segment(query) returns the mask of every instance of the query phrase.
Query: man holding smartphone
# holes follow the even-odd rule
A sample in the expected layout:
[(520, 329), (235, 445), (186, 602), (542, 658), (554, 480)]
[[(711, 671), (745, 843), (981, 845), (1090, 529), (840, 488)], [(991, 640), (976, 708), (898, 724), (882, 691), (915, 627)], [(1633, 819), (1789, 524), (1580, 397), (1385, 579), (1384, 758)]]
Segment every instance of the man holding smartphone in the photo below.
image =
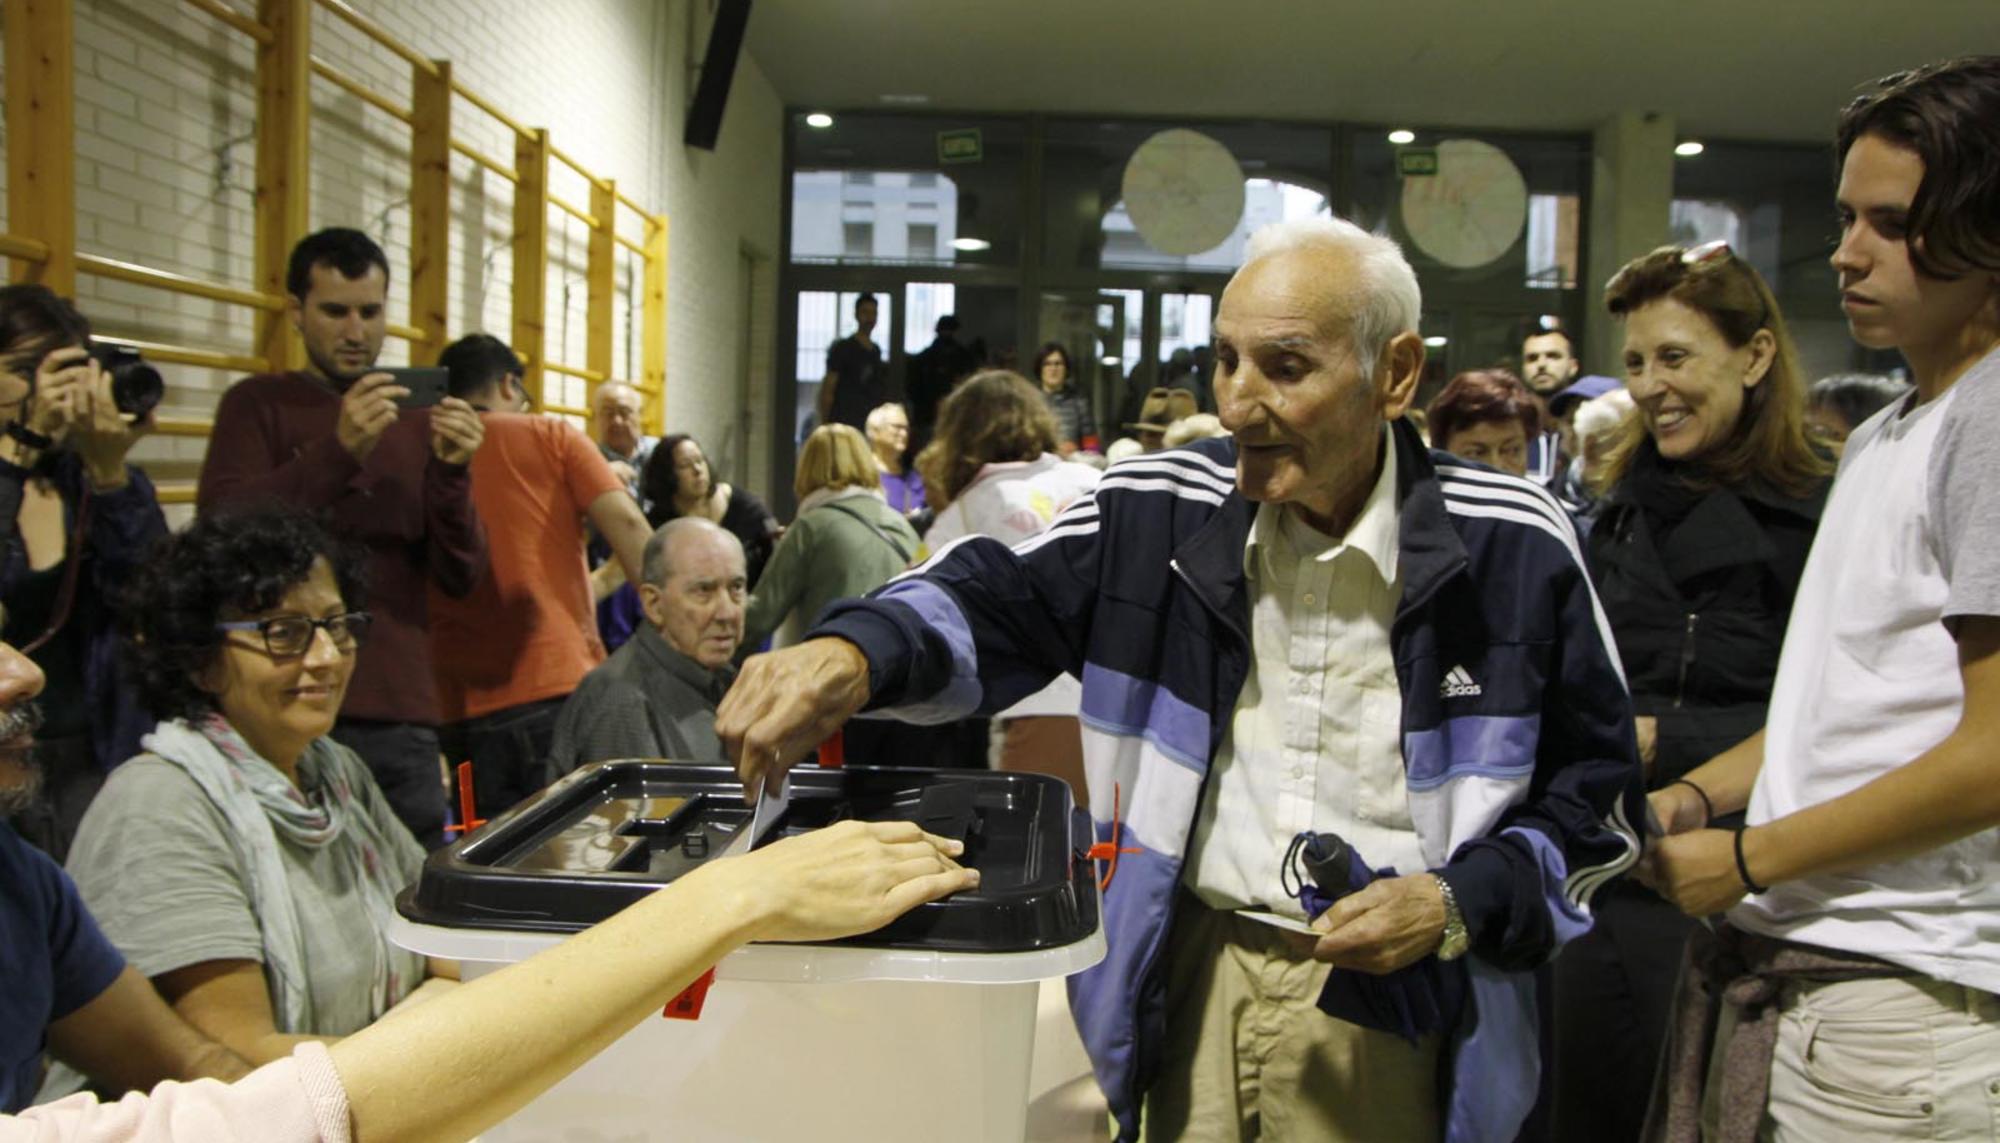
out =
[(388, 264), (380, 246), (360, 231), (333, 227), (308, 236), (292, 250), (287, 276), (287, 313), (303, 339), (309, 365), (303, 371), (250, 376), (222, 396), (198, 486), (197, 511), (208, 512), (273, 500), (321, 517), (337, 534), (368, 549), (371, 626), (333, 736), (365, 759), (401, 819), (427, 847), (442, 844), (445, 796), (438, 765), (438, 706), (427, 637), (427, 594), (431, 584), (455, 599), (469, 594), (487, 570), (487, 539), (473, 505), (468, 465), (484, 438), (482, 422), (468, 402), (447, 396), (428, 408), (406, 407), (411, 389), (374, 366), (387, 331)]

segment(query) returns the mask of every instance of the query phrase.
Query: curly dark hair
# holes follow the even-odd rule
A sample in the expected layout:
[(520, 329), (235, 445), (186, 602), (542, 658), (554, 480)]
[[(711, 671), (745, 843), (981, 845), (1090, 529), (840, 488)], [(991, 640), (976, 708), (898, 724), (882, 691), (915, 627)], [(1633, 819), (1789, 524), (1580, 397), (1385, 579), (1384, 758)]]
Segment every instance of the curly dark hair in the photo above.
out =
[(648, 457), (640, 476), (640, 494), (643, 501), (651, 505), (648, 515), (649, 523), (656, 528), (679, 515), (674, 505), (680, 489), (674, 454), (682, 443), (693, 443), (709, 466), (709, 482), (712, 490), (716, 481), (712, 461), (708, 461), (706, 450), (690, 433), (674, 433), (661, 438)]
[(366, 604), (362, 554), (339, 541), (312, 519), (292, 509), (269, 506), (200, 515), (187, 528), (157, 541), (120, 600), (124, 655), (142, 704), (157, 718), (199, 718), (215, 710), (217, 700), (194, 682), (219, 654), (224, 634), (214, 627), (227, 613), (254, 614), (276, 606), (288, 590), (308, 579), (315, 559), (326, 558), (347, 607), (358, 610)]

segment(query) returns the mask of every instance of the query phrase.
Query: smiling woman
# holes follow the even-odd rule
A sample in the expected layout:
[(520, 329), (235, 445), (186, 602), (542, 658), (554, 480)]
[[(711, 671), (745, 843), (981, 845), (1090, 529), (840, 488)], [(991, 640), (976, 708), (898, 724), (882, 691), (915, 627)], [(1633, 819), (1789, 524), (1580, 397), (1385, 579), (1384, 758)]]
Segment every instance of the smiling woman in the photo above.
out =
[[(1686, 249), (1668, 246), (1627, 264), (1609, 283), (1606, 306), (1623, 319), (1627, 388), (1638, 410), (1605, 462), (1604, 491), (1588, 537), (1591, 571), (1627, 673), (1648, 789), (1660, 789), (1755, 732), (1764, 722), (1791, 607), (1825, 500), (1832, 458), (1806, 435), (1803, 378), (1778, 304), (1756, 270), (1720, 243)], [(1566, 1139), (1636, 1138), (1659, 1053), (1682, 943), (1693, 924), (1673, 907), (1635, 884), (1620, 882), (1599, 895), (1593, 931), (1571, 944), (1556, 964), (1556, 1113)]]
[(356, 558), (301, 515), (255, 512), (206, 514), (159, 545), (125, 601), (129, 658), (144, 699), (161, 721), (143, 743), (144, 752), (118, 768), (84, 819), (69, 865), (83, 896), (111, 939), (191, 1024), (254, 1063), (282, 1057), (303, 1037), (342, 1037), (373, 1022), (422, 982), (425, 962), (392, 946), (383, 935), (397, 892), (417, 874), (424, 852), (394, 816), (362, 759), (326, 736), (339, 712), (367, 624)]

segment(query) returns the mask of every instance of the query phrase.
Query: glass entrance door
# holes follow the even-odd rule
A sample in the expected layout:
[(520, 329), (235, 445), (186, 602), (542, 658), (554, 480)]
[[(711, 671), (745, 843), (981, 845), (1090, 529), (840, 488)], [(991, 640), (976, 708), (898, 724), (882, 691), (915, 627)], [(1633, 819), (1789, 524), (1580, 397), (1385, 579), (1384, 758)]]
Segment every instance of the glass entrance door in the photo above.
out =
[(1074, 373), (1071, 381), (1089, 395), (1096, 421), (1099, 451), (1118, 435), (1117, 413), (1138, 346), (1140, 291), (1044, 291), (1040, 297), (1037, 326), (1038, 342), (1034, 353), (1022, 356), (1022, 372), (1038, 383), (1039, 347), (1050, 343), (1060, 344), (1070, 357)]
[[(797, 292), (794, 374), (796, 385), (796, 398), (790, 426), (780, 426), (780, 440), (787, 431), (795, 449), (818, 422), (816, 407), (819, 391), (826, 374), (826, 352), (834, 342), (855, 332), (853, 309), (856, 300), (869, 290), (802, 290)], [(872, 337), (890, 358), (897, 313), (897, 294), (889, 290), (871, 291), (877, 302), (878, 318)]]

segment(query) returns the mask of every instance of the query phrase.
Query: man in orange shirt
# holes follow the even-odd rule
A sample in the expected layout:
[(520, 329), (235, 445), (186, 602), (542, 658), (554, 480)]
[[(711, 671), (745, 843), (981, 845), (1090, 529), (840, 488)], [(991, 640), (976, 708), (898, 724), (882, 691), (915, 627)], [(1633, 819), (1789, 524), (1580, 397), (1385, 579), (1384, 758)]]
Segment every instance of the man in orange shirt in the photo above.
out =
[(472, 498), (487, 528), (490, 571), (469, 596), (453, 600), (433, 591), (431, 602), (432, 652), (441, 705), (441, 745), (450, 762), (473, 761), (476, 812), (493, 817), (539, 789), (552, 730), (563, 700), (606, 654), (597, 633), (585, 554), (586, 522), (606, 538), (629, 579), (637, 580), (650, 529), (634, 499), (589, 438), (565, 422), (532, 414), (521, 380), (524, 365), (506, 344), (488, 335), (473, 333), (448, 346), (438, 362), (450, 371), (449, 392), (480, 409), (487, 436), (471, 468)]

